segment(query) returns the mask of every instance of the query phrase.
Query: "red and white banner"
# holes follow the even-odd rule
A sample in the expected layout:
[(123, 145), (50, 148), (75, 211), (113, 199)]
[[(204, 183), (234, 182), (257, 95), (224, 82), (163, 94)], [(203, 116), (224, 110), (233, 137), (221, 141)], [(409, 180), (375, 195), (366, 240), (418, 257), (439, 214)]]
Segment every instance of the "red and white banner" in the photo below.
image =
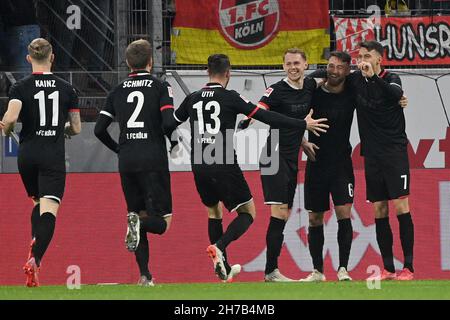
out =
[(382, 43), (385, 49), (385, 52), (383, 64), (388, 66), (411, 65), (437, 65), (450, 63), (450, 16), (399, 17), (373, 17), (367, 18), (356, 18), (334, 17), (334, 22), (336, 38), (336, 48), (350, 53), (355, 60), (358, 52), (358, 45), (361, 41), (370, 40), (376, 40)]
[[(124, 238), (126, 230), (126, 210), (118, 174), (84, 174), (68, 174), (66, 193), (57, 221), (55, 235), (44, 259), (41, 272), (41, 284), (65, 284), (75, 266), (81, 269), (81, 283), (135, 283), (138, 278), (138, 270), (133, 256), (124, 248)], [(205, 251), (208, 244), (207, 225), (207, 214), (196, 192), (191, 172), (172, 173), (172, 186), (174, 215), (171, 229), (163, 236), (149, 235), (151, 271), (158, 283), (179, 282), (213, 282), (217, 280)], [(412, 169), (411, 174), (411, 193), (410, 204), (415, 226), (415, 259), (416, 275), (418, 279), (435, 279), (450, 278), (450, 169)], [(30, 225), (31, 201), (27, 200), (19, 175), (15, 174), (1, 174), (0, 179), (0, 257), (0, 285), (24, 285), (25, 277), (21, 269), (27, 255), (30, 236)], [(244, 173), (254, 196), (258, 214), (254, 223), (243, 237), (229, 247), (228, 254), (232, 263), (243, 264), (243, 272), (239, 279), (243, 281), (262, 281), (265, 259), (265, 235), (271, 211), (263, 203), (259, 172), (251, 171)], [(376, 238), (372, 205), (365, 201), (364, 171), (356, 170), (355, 201), (352, 219), (354, 231), (354, 239), (350, 259), (349, 268), (354, 279), (366, 279), (368, 266), (381, 264)], [(285, 274), (293, 278), (304, 277), (313, 267), (307, 245), (308, 216), (303, 206), (303, 173), (302, 169), (291, 218), (286, 225), (284, 244), (279, 264)], [(336, 238), (337, 224), (334, 216), (327, 214), (325, 229), (325, 274), (329, 280), (336, 280), (335, 270), (338, 265), (338, 250)], [(391, 214), (391, 223), (394, 234), (394, 249), (397, 265), (401, 268), (402, 254), (395, 214)], [(234, 214), (225, 213), (224, 220), (225, 227), (234, 218)]]

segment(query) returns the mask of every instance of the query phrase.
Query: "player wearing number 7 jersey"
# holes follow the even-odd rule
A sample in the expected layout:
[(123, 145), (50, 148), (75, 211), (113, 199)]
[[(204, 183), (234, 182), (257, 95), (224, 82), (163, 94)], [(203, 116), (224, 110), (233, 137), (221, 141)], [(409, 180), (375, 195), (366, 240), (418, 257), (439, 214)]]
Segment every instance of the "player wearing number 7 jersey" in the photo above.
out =
[[(230, 62), (228, 56), (221, 54), (215, 54), (208, 57), (208, 70), (210, 81), (204, 88), (188, 96), (174, 114), (175, 119), (178, 124), (190, 119), (191, 133), (191, 163), (197, 190), (203, 203), (207, 208), (209, 217), (208, 230), (211, 245), (207, 249), (208, 254), (212, 258), (215, 272), (222, 281), (230, 281), (234, 275), (240, 271), (240, 265), (228, 266), (225, 250), (231, 242), (236, 240), (243, 235), (253, 222), (256, 214), (255, 208), (251, 193), (237, 161), (236, 153), (233, 147), (233, 137), (237, 115), (241, 113), (249, 117), (266, 123), (276, 128), (283, 127), (306, 129), (316, 132), (324, 132), (328, 126), (322, 123), (327, 119), (313, 120), (310, 113), (304, 120), (295, 119), (273, 112), (261, 109), (234, 91), (226, 89), (230, 76)], [(221, 201), (230, 212), (237, 211), (238, 215), (229, 225), (224, 233), (222, 227), (222, 206)]]
[[(147, 233), (162, 234), (168, 230), (172, 216), (172, 202), (166, 143), (164, 135), (165, 129), (173, 120), (173, 99), (172, 90), (168, 83), (159, 80), (150, 74), (152, 66), (152, 52), (150, 43), (145, 40), (138, 40), (131, 43), (126, 50), (126, 59), (131, 71), (128, 77), (113, 89), (108, 95), (105, 107), (100, 113), (95, 128), (95, 135), (109, 148), (114, 152), (118, 153), (121, 182), (128, 210), (128, 228), (125, 243), (128, 250), (135, 253), (141, 276), (138, 285), (153, 286), (152, 276), (148, 268), (149, 256), (149, 248)], [(109, 134), (107, 128), (115, 118), (118, 122), (120, 130), (119, 143), (115, 142)]]
[(72, 86), (50, 72), (54, 57), (51, 44), (47, 40), (39, 38), (32, 41), (29, 45), (27, 59), (32, 65), (33, 74), (15, 83), (10, 89), (8, 109), (0, 123), (0, 127), (7, 136), (11, 133), (18, 118), (22, 123), (22, 129), (20, 133), (20, 143), (18, 155), (18, 168), (28, 196), (32, 199), (34, 206), (31, 217), (31, 225), (32, 240), (27, 261), (23, 269), (27, 276), (26, 286), (34, 287), (39, 285), (38, 274), (43, 256), (49, 245), (54, 232), (56, 216), (64, 193), (66, 172), (65, 163), (65, 148), (64, 135), (72, 136), (81, 132), (81, 126), (77, 94)]

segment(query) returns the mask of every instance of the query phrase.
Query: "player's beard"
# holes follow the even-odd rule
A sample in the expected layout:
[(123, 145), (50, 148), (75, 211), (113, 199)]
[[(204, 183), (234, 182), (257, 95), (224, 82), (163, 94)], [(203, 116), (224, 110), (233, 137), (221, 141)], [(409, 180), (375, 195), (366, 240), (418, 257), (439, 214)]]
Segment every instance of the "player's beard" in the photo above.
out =
[(335, 87), (339, 86), (341, 84), (345, 81), (345, 77), (343, 76), (330, 77), (331, 75), (332, 74), (328, 74), (327, 82), (330, 86)]

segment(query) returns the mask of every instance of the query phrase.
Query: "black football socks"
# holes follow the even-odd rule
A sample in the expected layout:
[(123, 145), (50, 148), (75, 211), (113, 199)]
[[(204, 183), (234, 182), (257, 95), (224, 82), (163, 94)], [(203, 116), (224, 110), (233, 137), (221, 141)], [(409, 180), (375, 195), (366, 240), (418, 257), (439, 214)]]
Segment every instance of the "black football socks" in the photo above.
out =
[(384, 267), (388, 272), (394, 273), (395, 271), (394, 263), (393, 258), (393, 236), (391, 228), (389, 222), (389, 217), (384, 217), (386, 218), (381, 218), (375, 219), (376, 227), (376, 236), (379, 247), (383, 261)]
[(36, 260), (37, 265), (39, 266), (43, 256), (45, 253), (50, 243), (54, 233), (56, 217), (50, 212), (46, 212), (41, 215), (35, 231), (36, 242), (33, 248), (33, 253)]
[(323, 273), (323, 257), (324, 235), (324, 231), (323, 225), (318, 226), (309, 226), (308, 239), (309, 249), (313, 262), (314, 269), (318, 270), (319, 272)]
[(280, 254), (284, 238), (283, 230), (286, 224), (286, 221), (275, 217), (271, 217), (270, 220), (266, 236), (266, 245), (267, 249), (266, 254), (266, 259), (265, 274), (269, 274), (275, 270), (278, 266), (278, 258)]
[(149, 244), (147, 236), (147, 232), (143, 229), (141, 229), (140, 232), (140, 239), (139, 244), (135, 252), (136, 261), (138, 265), (141, 277), (142, 276), (146, 276), (149, 280), (153, 279), (149, 271), (148, 265), (149, 261)]
[(339, 268), (343, 267), (347, 270), (349, 259), (350, 253), (353, 237), (353, 230), (351, 221), (350, 217), (346, 219), (342, 219), (337, 221), (338, 223), (338, 227), (337, 238), (339, 250)]
[(31, 237), (34, 238), (35, 238), (36, 229), (40, 219), (40, 204), (38, 203), (39, 204), (35, 205), (32, 211), (31, 218)]
[(228, 245), (233, 241), (236, 240), (245, 233), (253, 222), (253, 217), (248, 213), (238, 213), (238, 215), (229, 225), (226, 231), (220, 239), (216, 242), (216, 246), (223, 252)]
[(161, 235), (166, 231), (167, 227), (167, 223), (163, 217), (161, 216), (155, 215), (151, 215), (140, 219), (141, 230), (142, 229), (149, 233), (157, 234)]
[[(210, 243), (210, 244), (214, 244), (221, 238), (223, 234), (223, 230), (222, 219), (209, 218), (208, 221), (208, 232)], [(231, 269), (231, 268), (227, 260), (226, 250), (223, 250), (222, 252), (225, 260), (224, 262), (227, 273), (229, 273)]]
[(414, 236), (414, 227), (410, 212), (405, 214), (401, 214), (397, 216), (399, 224), (400, 234), (400, 238), (403, 251), (404, 255), (404, 268), (408, 269), (412, 272), (414, 272), (413, 265), (413, 258)]

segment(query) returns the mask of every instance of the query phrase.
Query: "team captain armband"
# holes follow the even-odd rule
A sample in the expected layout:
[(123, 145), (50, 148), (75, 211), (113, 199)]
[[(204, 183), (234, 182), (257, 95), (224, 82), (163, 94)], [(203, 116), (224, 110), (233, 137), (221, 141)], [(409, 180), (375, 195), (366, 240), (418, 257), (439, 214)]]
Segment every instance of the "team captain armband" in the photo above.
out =
[(70, 113), (80, 113), (80, 109), (78, 108), (72, 108), (67, 111)]

